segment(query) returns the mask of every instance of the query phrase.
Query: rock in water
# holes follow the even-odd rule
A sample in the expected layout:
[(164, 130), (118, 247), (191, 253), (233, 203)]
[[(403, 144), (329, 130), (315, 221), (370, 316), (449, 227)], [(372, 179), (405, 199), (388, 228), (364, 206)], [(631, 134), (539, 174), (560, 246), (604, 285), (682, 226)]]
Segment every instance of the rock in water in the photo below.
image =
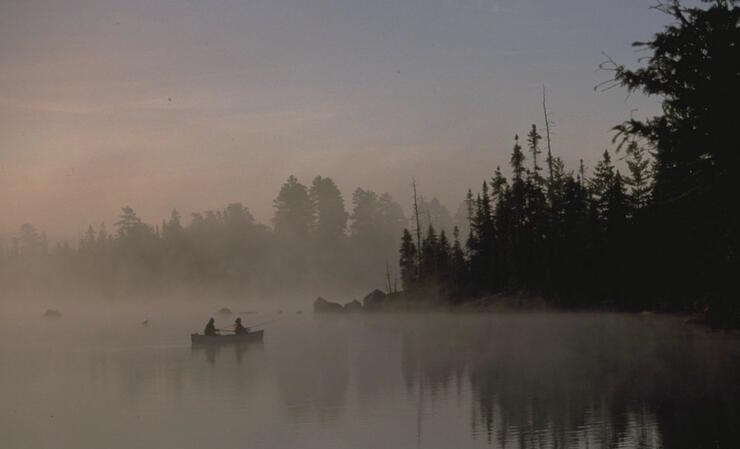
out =
[(313, 307), (315, 313), (334, 312), (342, 312), (343, 310), (342, 306), (338, 303), (331, 302), (319, 296), (314, 302)]
[(62, 316), (61, 312), (57, 310), (53, 309), (47, 309), (45, 313), (42, 316), (46, 318), (58, 318)]
[(380, 309), (384, 304), (387, 296), (382, 290), (375, 289), (364, 298), (362, 305), (365, 310), (376, 310)]
[(219, 314), (226, 315), (230, 315), (233, 313), (232, 310), (227, 307), (224, 307), (219, 310)]
[(350, 313), (355, 312), (360, 312), (364, 309), (363, 308), (362, 304), (357, 300), (353, 300), (353, 301), (347, 303), (343, 306), (343, 310)]

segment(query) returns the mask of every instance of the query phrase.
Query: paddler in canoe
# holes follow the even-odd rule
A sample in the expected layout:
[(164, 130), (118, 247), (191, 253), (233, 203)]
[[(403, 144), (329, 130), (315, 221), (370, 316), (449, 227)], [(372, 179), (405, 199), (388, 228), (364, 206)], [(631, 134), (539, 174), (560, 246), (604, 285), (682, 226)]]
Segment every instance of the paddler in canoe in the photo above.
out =
[(220, 335), (220, 330), (216, 328), (215, 327), (215, 322), (214, 318), (210, 318), (204, 330), (204, 335), (209, 336), (216, 336)]
[(191, 334), (191, 341), (193, 345), (224, 343), (239, 343), (262, 342), (264, 333), (263, 330), (253, 330), (243, 325), (240, 318), (236, 319), (233, 326), (233, 334), (228, 333), (224, 335), (221, 330), (215, 327), (215, 320), (211, 318), (205, 328), (203, 334)]
[(249, 328), (246, 327), (242, 325), (241, 317), (237, 317), (235, 321), (233, 326), (233, 330), (235, 335), (244, 335), (248, 333), (249, 333)]

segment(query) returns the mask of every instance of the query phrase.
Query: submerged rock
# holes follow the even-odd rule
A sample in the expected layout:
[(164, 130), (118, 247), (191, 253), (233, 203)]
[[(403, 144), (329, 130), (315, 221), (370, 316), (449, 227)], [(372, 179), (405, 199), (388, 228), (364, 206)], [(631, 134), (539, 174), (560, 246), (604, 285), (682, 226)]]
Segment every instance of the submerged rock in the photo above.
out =
[(362, 303), (364, 310), (377, 310), (381, 308), (384, 304), (388, 295), (379, 289), (375, 289), (364, 298)]
[(342, 312), (343, 310), (341, 304), (333, 302), (328, 301), (322, 297), (318, 297), (314, 302), (313, 307), (315, 313), (334, 312)]
[(227, 307), (220, 308), (218, 313), (224, 315), (229, 315), (233, 314), (232, 310)]
[(358, 301), (357, 300), (353, 300), (353, 301), (347, 303), (343, 306), (343, 310), (346, 312), (361, 312), (363, 308), (362, 304)]
[(61, 312), (57, 310), (53, 309), (47, 309), (43, 315), (42, 316), (46, 318), (58, 318), (62, 316)]

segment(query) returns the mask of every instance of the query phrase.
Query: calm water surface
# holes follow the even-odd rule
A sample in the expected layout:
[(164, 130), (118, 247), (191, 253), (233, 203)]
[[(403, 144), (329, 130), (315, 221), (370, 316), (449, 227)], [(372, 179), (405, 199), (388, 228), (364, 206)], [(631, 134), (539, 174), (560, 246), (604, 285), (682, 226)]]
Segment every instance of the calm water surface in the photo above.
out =
[[(677, 318), (603, 314), (546, 314), (375, 316), (332, 317), (287, 313), (267, 327), (263, 345), (201, 349), (190, 348), (189, 332), (201, 329), (209, 313), (161, 313), (145, 329), (136, 315), (69, 316), (50, 322), (35, 317), (5, 318), (0, 335), (0, 446), (7, 449), (60, 448), (361, 448), (740, 448), (740, 339), (685, 326)], [(278, 317), (274, 310), (244, 317), (246, 321), (264, 321)], [(217, 316), (217, 323), (225, 327), (233, 318)]]

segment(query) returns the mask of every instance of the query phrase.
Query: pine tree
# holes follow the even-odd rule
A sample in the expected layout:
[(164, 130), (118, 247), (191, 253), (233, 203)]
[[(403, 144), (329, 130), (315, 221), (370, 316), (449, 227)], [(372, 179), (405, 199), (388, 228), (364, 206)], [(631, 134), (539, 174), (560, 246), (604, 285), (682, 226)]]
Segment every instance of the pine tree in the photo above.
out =
[(466, 240), (466, 246), (469, 250), (477, 245), (477, 237), (475, 234), (475, 207), (476, 201), (473, 196), (471, 189), (468, 189), (465, 200), (467, 211), (468, 230), (468, 234)]
[(519, 183), (522, 181), (525, 170), (524, 165), (524, 155), (518, 141), (518, 135), (515, 135), (515, 144), (513, 148), (510, 163), (512, 167), (514, 176), (514, 184)]
[(543, 180), (540, 174), (541, 168), (538, 164), (538, 157), (541, 153), (541, 149), (539, 147), (539, 143), (542, 137), (537, 131), (536, 125), (533, 123), (531, 129), (527, 136), (527, 141), (528, 147), (532, 155), (533, 164), (533, 168), (532, 175), (536, 184), (541, 185)]
[(438, 238), (434, 227), (431, 223), (427, 229), (426, 234), (422, 242), (421, 271), (421, 281), (426, 284), (430, 284), (435, 282), (439, 273), (437, 264), (438, 260), (437, 256), (438, 248)]
[(80, 240), (79, 249), (84, 252), (91, 252), (94, 250), (96, 241), (96, 234), (92, 225), (89, 225), (87, 230), (84, 235)]
[(607, 194), (612, 187), (614, 182), (614, 167), (611, 161), (611, 157), (607, 149), (602, 156), (602, 160), (598, 162), (595, 168), (593, 177), (590, 181), (590, 189), (593, 195), (599, 218), (602, 222), (606, 222), (607, 218), (608, 204)]
[(404, 229), (401, 243), (399, 264), (401, 273), (402, 286), (404, 291), (408, 292), (412, 292), (417, 288), (418, 282), (418, 270), (417, 249), (414, 243), (414, 239), (408, 229)]
[(452, 262), (452, 248), (444, 230), (441, 230), (439, 236), (436, 252), (436, 259), (437, 281), (443, 291), (441, 292), (442, 296), (446, 296), (451, 278)]
[(291, 175), (283, 185), (277, 197), (273, 202), (273, 206), (275, 210), (273, 221), (275, 228), (275, 233), (284, 237), (302, 239), (306, 239), (313, 224), (314, 216), (313, 205), (309, 196), (308, 190), (305, 185), (301, 184), (295, 176)]
[(139, 233), (146, 228), (146, 227), (130, 206), (126, 206), (121, 209), (121, 214), (118, 221), (115, 224), (119, 238), (124, 238), (131, 237)]
[(633, 139), (627, 146), (626, 155), (626, 163), (630, 173), (630, 177), (626, 181), (630, 188), (630, 197), (632, 208), (637, 211), (646, 207), (650, 199), (651, 187), (650, 161), (645, 155), (644, 149)]
[(618, 170), (614, 177), (611, 185), (608, 189), (605, 196), (606, 204), (606, 219), (607, 233), (612, 234), (623, 231), (626, 225), (627, 219), (629, 215), (629, 205), (622, 178)]
[(500, 203), (504, 191), (507, 185), (507, 180), (503, 175), (501, 171), (500, 166), (497, 166), (494, 175), (491, 180), (491, 188), (493, 200)]
[(453, 228), (453, 243), (451, 253), (451, 265), (452, 281), (456, 291), (464, 289), (467, 278), (467, 266), (464, 253), (460, 242), (459, 229), (456, 227)]
[(554, 208), (558, 208), (558, 203), (562, 196), (565, 183), (568, 176), (565, 171), (565, 166), (560, 157), (553, 157), (551, 161), (552, 171), (552, 178), (550, 190), (550, 206)]
[(316, 176), (312, 183), (309, 193), (315, 215), (314, 220), (314, 227), (313, 231), (320, 241), (325, 243), (336, 242), (343, 237), (347, 224), (348, 215), (345, 209), (344, 202), (341, 193), (332, 179), (327, 177)]
[(489, 291), (492, 287), (494, 283), (493, 262), (495, 258), (495, 226), (493, 221), (492, 204), (488, 184), (484, 181), (482, 185), (481, 194), (477, 197), (475, 214), (473, 224), (475, 239), (470, 247), (471, 270), (474, 281), (483, 291)]
[[(612, 65), (616, 77), (610, 82), (661, 100), (660, 115), (641, 120), (634, 118), (616, 127), (624, 143), (634, 139), (645, 139), (651, 146), (655, 158), (649, 227), (653, 260), (645, 263), (652, 270), (651, 283), (655, 285), (655, 293), (693, 304), (697, 297), (708, 298), (711, 318), (722, 321), (739, 316), (740, 302), (736, 300), (736, 280), (740, 267), (740, 208), (735, 191), (740, 174), (740, 153), (737, 149), (737, 131), (740, 127), (740, 115), (734, 112), (740, 102), (740, 71), (738, 67), (740, 43), (740, 5), (735, 0), (709, 0), (687, 7), (677, 1), (661, 2), (657, 8), (669, 16), (669, 23), (649, 40), (633, 44), (645, 51), (645, 65), (633, 70), (617, 64)], [(702, 281), (697, 282), (697, 273), (703, 273)]]
[(98, 229), (96, 245), (97, 245), (98, 249), (103, 249), (105, 246), (109, 238), (108, 232), (106, 227), (104, 223), (101, 223)]

